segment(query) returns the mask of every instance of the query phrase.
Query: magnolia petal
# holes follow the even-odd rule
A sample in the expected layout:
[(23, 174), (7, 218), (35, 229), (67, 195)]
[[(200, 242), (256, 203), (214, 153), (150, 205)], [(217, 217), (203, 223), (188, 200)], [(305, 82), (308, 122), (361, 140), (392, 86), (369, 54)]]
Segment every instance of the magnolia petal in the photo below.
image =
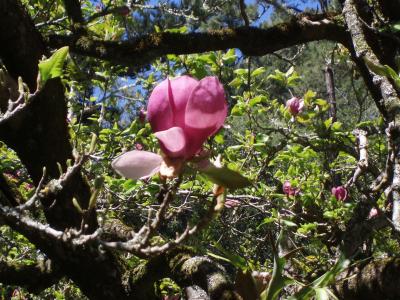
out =
[(174, 125), (174, 120), (173, 111), (169, 100), (171, 92), (170, 83), (168, 78), (155, 87), (151, 94), (148, 102), (147, 111), (147, 118), (154, 132), (166, 130)]
[(186, 106), (185, 121), (185, 125), (197, 129), (207, 129), (212, 128), (214, 132), (220, 128), (223, 124), (227, 115), (227, 105), (223, 87), (217, 77), (204, 77), (193, 90), (190, 96)]
[(178, 127), (173, 127), (167, 130), (156, 132), (154, 134), (159, 140), (162, 151), (170, 158), (183, 157), (186, 155), (186, 144), (187, 146), (185, 134), (182, 128)]
[(199, 82), (195, 79), (189, 76), (181, 76), (170, 80), (170, 104), (172, 108), (174, 117), (174, 126), (185, 128), (185, 117), (186, 107), (190, 96), (192, 92)]
[(151, 152), (143, 151), (130, 151), (123, 154), (114, 159), (111, 165), (116, 172), (122, 176), (129, 178), (134, 180), (147, 178), (153, 175), (159, 171), (161, 164), (163, 160), (161, 156)]
[(223, 124), (227, 115), (227, 104), (225, 98), (223, 86), (219, 81), (217, 77), (204, 77), (193, 90), (186, 107), (185, 120), (185, 133), (188, 140), (187, 158), (191, 157), (197, 153), (207, 138), (217, 132)]

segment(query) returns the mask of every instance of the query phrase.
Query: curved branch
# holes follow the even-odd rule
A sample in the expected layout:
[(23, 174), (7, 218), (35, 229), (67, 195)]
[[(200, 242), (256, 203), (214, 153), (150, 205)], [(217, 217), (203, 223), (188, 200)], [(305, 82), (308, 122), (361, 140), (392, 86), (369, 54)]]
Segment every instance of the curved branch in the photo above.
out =
[(56, 48), (68, 45), (71, 51), (78, 54), (106, 60), (119, 65), (138, 68), (146, 65), (156, 58), (168, 54), (186, 54), (234, 48), (238, 48), (246, 55), (259, 56), (299, 44), (319, 40), (329, 40), (341, 43), (346, 45), (348, 36), (345, 30), (334, 17), (328, 17), (324, 15), (317, 15), (311, 16), (302, 14), (295, 17), (290, 21), (265, 29), (250, 27), (216, 30), (202, 33), (196, 32), (185, 34), (166, 32), (144, 35), (134, 40), (120, 42), (96, 40), (86, 36), (79, 37), (72, 35), (68, 36), (52, 35), (47, 38), (49, 46)]

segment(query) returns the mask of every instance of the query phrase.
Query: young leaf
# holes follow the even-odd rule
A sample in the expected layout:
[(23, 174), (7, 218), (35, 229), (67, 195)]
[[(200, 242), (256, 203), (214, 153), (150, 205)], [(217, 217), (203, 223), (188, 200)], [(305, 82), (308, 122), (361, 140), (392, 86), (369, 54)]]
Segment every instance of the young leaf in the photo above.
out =
[(251, 185), (250, 180), (243, 176), (241, 174), (226, 167), (218, 167), (211, 165), (207, 167), (199, 170), (199, 172), (207, 176), (212, 182), (230, 189), (243, 188), (247, 186)]
[(41, 82), (42, 86), (45, 84), (48, 79), (56, 78), (61, 76), (62, 72), (63, 65), (66, 58), (69, 50), (68, 46), (59, 49), (54, 53), (53, 54), (50, 58), (40, 62), (39, 65), (39, 69)]

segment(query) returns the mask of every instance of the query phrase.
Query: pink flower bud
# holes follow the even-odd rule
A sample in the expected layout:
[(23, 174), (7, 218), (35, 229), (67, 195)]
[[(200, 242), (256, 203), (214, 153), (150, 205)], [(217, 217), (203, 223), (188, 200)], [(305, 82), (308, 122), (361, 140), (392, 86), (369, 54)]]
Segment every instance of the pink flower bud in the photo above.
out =
[(302, 109), (303, 109), (304, 103), (303, 99), (301, 99), (297, 97), (294, 97), (292, 98), (286, 102), (286, 109), (294, 116), (295, 116), (300, 113), (301, 113)]
[(346, 188), (342, 186), (337, 186), (339, 187), (333, 187), (331, 191), (333, 196), (338, 200), (343, 201), (345, 201), (347, 199), (348, 193)]
[(143, 150), (143, 145), (139, 143), (136, 143), (135, 145), (135, 149), (139, 151)]
[(217, 77), (206, 77), (199, 81), (189, 76), (183, 76), (173, 79), (166, 79), (155, 87), (149, 99), (147, 110), (147, 117), (156, 136), (159, 140), (161, 149), (167, 157), (174, 158), (190, 159), (199, 151), (207, 138), (217, 132), (224, 122), (227, 115), (227, 105), (222, 84), (219, 81)]
[(379, 212), (377, 208), (373, 207), (370, 211), (368, 217), (368, 219), (371, 219), (376, 217), (377, 215), (378, 217)]
[(226, 199), (224, 206), (227, 208), (231, 208), (240, 206), (241, 204), (241, 202), (237, 200), (233, 199)]
[(300, 191), (301, 190), (295, 187), (292, 187), (290, 181), (285, 181), (283, 185), (283, 192), (288, 196), (295, 196), (299, 194)]

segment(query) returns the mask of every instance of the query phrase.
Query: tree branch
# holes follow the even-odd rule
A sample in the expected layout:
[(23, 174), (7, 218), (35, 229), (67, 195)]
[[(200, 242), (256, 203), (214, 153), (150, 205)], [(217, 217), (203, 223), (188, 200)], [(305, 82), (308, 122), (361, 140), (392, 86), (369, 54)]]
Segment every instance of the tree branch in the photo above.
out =
[(58, 270), (54, 268), (54, 265), (51, 260), (38, 260), (35, 264), (21, 265), (8, 262), (0, 260), (0, 283), (8, 285), (14, 285), (26, 288), (29, 292), (34, 293), (38, 293), (47, 288), (58, 282), (62, 277)]
[(353, 300), (363, 299), (364, 300), (389, 299), (400, 299), (400, 293), (399, 287), (400, 283), (400, 258), (387, 258), (385, 259), (377, 259), (362, 265), (357, 265), (345, 273), (341, 274), (340, 278), (336, 278), (336, 293), (339, 295), (340, 299)]
[(36, 83), (38, 68), (38, 62), (41, 57), (48, 54), (41, 36), (35, 28), (33, 23), (23, 8), (19, 1), (13, 0), (2, 0), (0, 3), (0, 28), (4, 28), (0, 32), (0, 44), (8, 46), (0, 46), (0, 56), (13, 78), (22, 77), (32, 91), (36, 90)]
[(52, 47), (57, 48), (68, 45), (73, 53), (109, 61), (119, 65), (138, 68), (146, 65), (156, 58), (166, 54), (186, 54), (217, 50), (223, 50), (231, 48), (239, 48), (245, 55), (252, 56), (264, 55), (285, 48), (302, 43), (324, 39), (346, 44), (348, 36), (344, 28), (333, 18), (329, 18), (324, 15), (316, 15), (312, 17), (304, 15), (299, 15), (287, 23), (280, 24), (267, 29), (262, 29), (251, 27), (244, 27), (233, 29), (224, 29), (200, 33), (196, 32), (185, 34), (167, 32), (155, 33), (142, 36), (134, 40), (119, 42), (96, 40), (86, 36), (79, 37), (72, 35), (68, 36), (52, 35), (47, 38), (48, 44)]
[[(363, 29), (363, 22), (361, 18), (362, 14), (359, 13), (359, 1), (353, 0), (346, 0), (344, 3), (343, 12), (352, 40), (354, 51), (353, 58), (359, 66), (365, 64), (362, 60), (366, 59), (377, 65), (381, 64), (377, 55), (373, 50), (367, 39)], [(371, 87), (371, 93), (374, 97), (375, 103), (387, 122), (389, 122), (396, 118), (400, 118), (400, 101), (397, 93), (391, 82), (385, 77), (376, 75), (364, 67), (362, 72), (367, 81), (368, 86)], [(396, 120), (398, 125), (400, 120)]]

